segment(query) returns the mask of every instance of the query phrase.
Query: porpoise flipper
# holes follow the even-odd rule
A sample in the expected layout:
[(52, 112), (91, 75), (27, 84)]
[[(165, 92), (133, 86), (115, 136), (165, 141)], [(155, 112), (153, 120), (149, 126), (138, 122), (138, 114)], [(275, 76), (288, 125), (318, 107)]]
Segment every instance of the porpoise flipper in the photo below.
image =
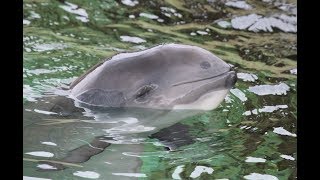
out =
[[(95, 137), (89, 144), (83, 145), (73, 150), (69, 151), (66, 157), (57, 161), (64, 163), (73, 163), (77, 164), (79, 163), (83, 163), (89, 160), (91, 157), (96, 155), (104, 151), (107, 147), (111, 145), (110, 143), (103, 141), (111, 138), (108, 137), (100, 136), (99, 137)], [(43, 163), (48, 164), (56, 168), (54, 169), (37, 169), (40, 171), (54, 171), (66, 169), (67, 168), (63, 164), (50, 162), (44, 161), (40, 161)]]
[(95, 137), (90, 143), (79, 147), (69, 152), (67, 156), (64, 158), (63, 159), (64, 162), (75, 163), (82, 163), (88, 161), (91, 157), (100, 153), (104, 151), (104, 149), (111, 145), (110, 143), (103, 141), (107, 139), (110, 139), (103, 136), (98, 136), (100, 137)]
[(148, 137), (157, 139), (165, 145), (167, 150), (175, 150), (180, 147), (194, 143), (194, 141), (193, 139), (188, 133), (190, 126), (182, 124), (183, 123), (177, 123), (169, 127), (163, 129), (155, 133)]

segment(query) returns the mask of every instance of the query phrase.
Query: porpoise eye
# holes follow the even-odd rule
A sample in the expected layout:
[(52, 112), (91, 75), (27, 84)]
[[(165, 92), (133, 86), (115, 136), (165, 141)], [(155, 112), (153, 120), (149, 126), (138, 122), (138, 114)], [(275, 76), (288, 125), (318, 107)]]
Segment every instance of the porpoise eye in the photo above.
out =
[(210, 63), (206, 61), (204, 61), (200, 63), (200, 67), (203, 69), (207, 69), (211, 67)]
[(153, 84), (149, 84), (151, 85), (146, 85), (141, 87), (137, 92), (135, 97), (137, 101), (142, 102), (146, 101), (145, 100), (145, 98), (148, 94), (152, 93), (150, 92), (157, 88), (157, 85)]

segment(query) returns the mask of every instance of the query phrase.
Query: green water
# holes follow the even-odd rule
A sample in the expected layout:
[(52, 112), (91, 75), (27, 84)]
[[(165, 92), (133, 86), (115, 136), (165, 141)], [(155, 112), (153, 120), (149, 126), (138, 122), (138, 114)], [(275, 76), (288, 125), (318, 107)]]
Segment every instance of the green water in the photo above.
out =
[[(24, 154), (24, 176), (54, 179), (86, 179), (78, 176), (80, 172), (94, 172), (91, 178), (106, 179), (135, 179), (135, 177), (111, 173), (133, 173), (141, 179), (172, 179), (177, 172), (177, 166), (184, 167), (179, 175), (181, 179), (189, 179), (196, 166), (203, 166), (214, 169), (211, 173), (202, 172), (198, 179), (260, 179), (256, 177), (280, 179), (296, 179), (296, 142), (297, 109), (296, 96), (296, 75), (289, 71), (296, 68), (296, 33), (273, 28), (273, 32), (255, 32), (228, 27), (224, 28), (218, 25), (218, 19), (230, 23), (234, 17), (255, 14), (268, 17), (274, 14), (282, 14), (292, 17), (296, 16), (294, 12), (281, 7), (287, 5), (296, 6), (296, 1), (290, 0), (279, 4), (275, 1), (266, 2), (249, 0), (245, 1), (253, 8), (243, 9), (227, 6), (224, 1), (186, 0), (166, 0), (140, 1), (132, 7), (115, 0), (96, 1), (70, 0), (71, 5), (60, 1), (34, 0), (24, 0), (23, 59), (24, 109), (24, 153), (42, 151), (54, 153), (54, 157), (42, 157)], [(34, 112), (34, 109), (42, 109), (36, 103), (48, 97), (60, 87), (64, 87), (91, 67), (102, 60), (120, 52), (135, 51), (148, 48), (160, 44), (173, 42), (194, 45), (207, 49), (234, 66), (238, 73), (254, 74), (251, 81), (239, 80), (226, 100), (215, 110), (196, 116), (181, 120), (180, 123), (189, 126), (188, 135), (195, 141), (170, 152), (159, 146), (159, 140), (146, 137), (140, 144), (113, 144), (104, 151), (84, 163), (67, 165), (66, 169), (59, 171), (38, 171), (39, 160), (47, 160), (58, 161), (66, 152), (82, 145), (95, 135), (102, 135), (102, 128), (98, 125), (80, 123), (76, 120), (70, 120), (66, 123), (46, 124), (52, 116)], [(251, 88), (260, 85), (271, 85), (259, 87), (267, 93), (263, 96)], [(125, 42), (123, 36), (137, 37), (134, 42)], [(137, 156), (122, 155), (123, 152), (139, 152)], [(41, 144), (41, 142), (54, 142), (56, 146)], [(140, 13), (152, 14), (151, 18), (144, 17)]]

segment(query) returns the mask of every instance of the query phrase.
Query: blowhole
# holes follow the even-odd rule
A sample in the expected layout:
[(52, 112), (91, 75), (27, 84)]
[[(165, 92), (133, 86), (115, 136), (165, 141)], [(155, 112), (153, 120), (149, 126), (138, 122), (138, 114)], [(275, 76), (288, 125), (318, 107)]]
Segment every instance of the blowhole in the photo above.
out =
[(210, 63), (206, 61), (204, 61), (200, 63), (200, 67), (203, 69), (207, 69), (211, 67)]

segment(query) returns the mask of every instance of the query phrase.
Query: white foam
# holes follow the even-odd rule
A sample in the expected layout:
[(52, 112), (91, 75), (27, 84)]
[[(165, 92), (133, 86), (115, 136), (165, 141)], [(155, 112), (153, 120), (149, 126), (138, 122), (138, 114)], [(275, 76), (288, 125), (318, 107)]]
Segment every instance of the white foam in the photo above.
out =
[(31, 19), (40, 19), (41, 17), (39, 14), (33, 11), (30, 11), (30, 15), (31, 13), (30, 18)]
[(231, 23), (227, 21), (220, 21), (217, 23), (220, 27), (225, 28), (231, 27)]
[[(160, 7), (160, 8), (162, 12), (162, 14), (163, 14), (168, 17), (176, 16), (177, 17), (181, 18), (183, 17), (182, 14), (181, 14), (177, 12), (176, 11), (175, 9), (167, 7)], [(179, 24), (179, 23), (180, 22), (176, 23)]]
[(246, 162), (255, 163), (262, 162), (266, 162), (266, 159), (262, 158), (252, 157), (245, 157), (248, 158), (244, 161)]
[(36, 166), (41, 169), (47, 169), (45, 170), (49, 169), (47, 170), (53, 170), (58, 169), (56, 167), (46, 164), (40, 164)]
[[(264, 107), (260, 109), (256, 109), (252, 110), (253, 115), (254, 114), (258, 114), (258, 112), (261, 113), (261, 112), (270, 113), (280, 109), (285, 109), (289, 107), (286, 105), (277, 105), (275, 106), (264, 106)], [(251, 115), (251, 111), (247, 111), (242, 114), (248, 116)]]
[(297, 7), (295, 5), (291, 4), (281, 4), (280, 7), (278, 3), (277, 7), (282, 10), (287, 12), (291, 12), (289, 13), (296, 15), (297, 13)]
[(231, 20), (232, 27), (236, 29), (244, 30), (247, 29), (250, 31), (257, 32), (261, 31), (268, 32), (273, 32), (274, 28), (278, 29), (284, 32), (297, 32), (296, 20), (296, 16), (279, 15), (275, 15), (268, 17), (263, 17), (259, 15), (253, 14), (248, 15), (236, 17)]
[(245, 94), (240, 90), (236, 88), (235, 89), (231, 89), (230, 92), (233, 94), (243, 102), (247, 101), (247, 98)]
[(27, 99), (29, 101), (34, 102), (38, 101), (35, 99), (38, 98), (43, 97), (39, 94), (41, 93), (36, 92), (31, 86), (27, 85), (23, 85), (23, 97)]
[(174, 16), (181, 18), (183, 17), (182, 14), (178, 13), (174, 13)]
[(29, 48), (25, 48), (26, 53), (27, 52), (31, 52), (31, 49)]
[(100, 174), (96, 173), (97, 172), (87, 171), (77, 171), (73, 173), (73, 175), (85, 178), (94, 179), (96, 179), (100, 177)]
[(67, 47), (67, 45), (58, 43), (50, 43), (48, 44), (37, 44), (33, 46), (33, 50), (39, 52), (54, 50), (56, 50), (63, 49)]
[(85, 9), (79, 8), (78, 5), (77, 5), (67, 2), (64, 3), (68, 5), (60, 5), (59, 7), (63, 9), (68, 12), (78, 15), (79, 16), (76, 16), (77, 19), (83, 22), (87, 22), (89, 21), (88, 16), (88, 15)]
[(276, 127), (278, 128), (274, 128), (273, 132), (280, 135), (284, 135), (289, 136), (296, 137), (297, 135), (286, 130), (282, 127)]
[(253, 109), (255, 110), (252, 110), (252, 114), (258, 115), (256, 114), (258, 114), (258, 110), (257, 109)]
[(172, 178), (175, 179), (181, 180), (180, 173), (183, 172), (184, 168), (185, 165), (181, 165), (177, 166), (172, 175)]
[(258, 109), (259, 112), (273, 112), (279, 109), (285, 109), (289, 107), (286, 105), (277, 105), (275, 106), (265, 106), (261, 109)]
[(287, 155), (281, 155), (279, 156), (287, 160), (291, 160), (294, 161), (296, 159), (294, 157)]
[(233, 28), (242, 30), (246, 29), (252, 25), (254, 23), (260, 18), (262, 17), (262, 16), (255, 14), (249, 14), (251, 15), (237, 17), (231, 20), (231, 24)]
[(156, 15), (147, 13), (140, 13), (139, 15), (140, 17), (144, 17), (150, 19), (156, 19), (160, 18)]
[(297, 30), (296, 26), (292, 24), (288, 23), (276, 18), (272, 17), (266, 17), (260, 19), (255, 23), (247, 30), (255, 32), (263, 31), (266, 32), (273, 32), (273, 28), (276, 28), (281, 30), (284, 32), (296, 32)]
[(31, 21), (24, 19), (23, 20), (23, 25), (28, 25), (32, 22)]
[(163, 11), (174, 13), (176, 13), (176, 10), (172, 8), (166, 7), (161, 7), (159, 8)]
[(41, 144), (43, 144), (53, 146), (57, 146), (57, 144), (52, 142), (41, 142)]
[(285, 22), (292, 24), (297, 24), (297, 16), (289, 16), (285, 14), (283, 14), (275, 16), (277, 17)]
[(245, 179), (250, 180), (278, 180), (278, 178), (274, 176), (266, 174), (252, 173), (249, 175), (244, 176)]
[(297, 68), (290, 70), (290, 73), (296, 75), (297, 75)]
[(121, 0), (121, 3), (125, 5), (130, 6), (132, 7), (137, 5), (138, 4), (140, 3), (136, 0)]
[(139, 122), (137, 118), (131, 117), (126, 117), (128, 118), (124, 118), (120, 120), (128, 124), (134, 124), (138, 122)]
[(244, 129), (248, 127), (247, 126), (241, 126), (240, 129)]
[(55, 155), (53, 153), (42, 151), (36, 151), (32, 152), (24, 153), (26, 154), (34, 156), (43, 157), (52, 157)]
[(134, 177), (147, 177), (146, 174), (140, 173), (113, 173), (111, 174), (119, 176)]
[(62, 16), (64, 20), (65, 18), (68, 22), (70, 20), (69, 17), (65, 16)]
[(165, 146), (160, 142), (153, 142), (152, 144), (155, 146)]
[(146, 42), (147, 41), (139, 37), (125, 36), (121, 36), (120, 35), (121, 41), (125, 42), (129, 42), (136, 43), (137, 44)]
[(244, 1), (228, 1), (228, 2), (224, 4), (227, 6), (234, 7), (236, 8), (248, 10), (252, 9), (252, 6), (248, 4)]
[(207, 35), (209, 33), (205, 31), (198, 31), (200, 30), (196, 31), (198, 34), (203, 35)]
[(214, 170), (212, 168), (204, 166), (196, 166), (194, 170), (190, 175), (191, 178), (196, 178), (200, 176), (201, 174), (205, 172), (205, 173), (212, 174)]
[(157, 21), (160, 22), (164, 22), (164, 20), (160, 18), (158, 18)]
[(134, 19), (135, 17), (135, 15), (129, 15), (129, 18)]
[(237, 73), (237, 77), (240, 79), (241, 79), (246, 82), (246, 81), (253, 82), (259, 78), (254, 74), (250, 73)]
[(232, 103), (233, 101), (233, 99), (231, 99), (229, 94), (227, 94), (227, 95), (224, 99), (226, 103)]
[(171, 17), (171, 14), (167, 13), (163, 13), (165, 16), (170, 17)]
[(41, 69), (36, 69), (32, 70), (26, 70), (25, 72), (28, 74), (33, 74), (38, 75), (43, 74), (47, 74), (51, 73), (56, 72), (55, 70)]
[(83, 22), (89, 22), (89, 19), (87, 17), (77, 16), (75, 18)]
[(34, 113), (35, 112), (42, 114), (50, 115), (53, 114), (58, 114), (54, 112), (46, 111), (42, 110), (34, 109)]
[(191, 36), (195, 36), (198, 35), (194, 32), (191, 32), (190, 34)]
[(283, 83), (281, 83), (277, 85), (258, 85), (251, 87), (249, 87), (249, 91), (254, 93), (258, 95), (286, 95), (290, 88), (287, 84)]
[(243, 115), (247, 116), (251, 115), (251, 111), (247, 111), (242, 114)]
[(50, 180), (52, 179), (43, 178), (35, 177), (23, 176), (23, 180)]
[(206, 137), (202, 138), (197, 138), (195, 139), (201, 142), (206, 142), (211, 140), (213, 138), (211, 137)]

